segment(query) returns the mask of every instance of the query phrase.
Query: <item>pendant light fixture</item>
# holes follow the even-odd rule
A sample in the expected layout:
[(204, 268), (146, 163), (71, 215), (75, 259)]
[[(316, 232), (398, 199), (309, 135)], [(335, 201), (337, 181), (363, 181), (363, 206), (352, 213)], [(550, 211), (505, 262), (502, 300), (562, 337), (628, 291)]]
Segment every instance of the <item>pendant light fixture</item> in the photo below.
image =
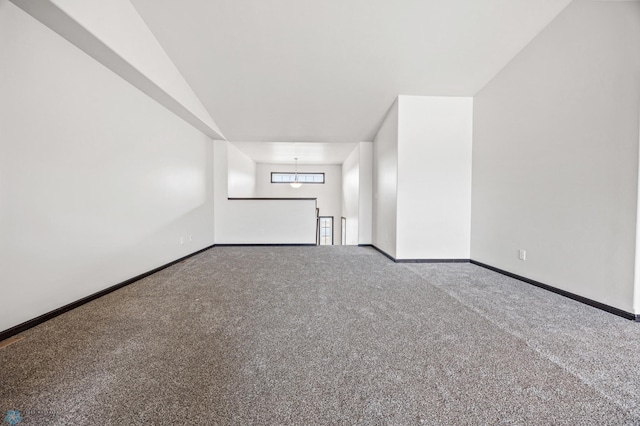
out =
[(303, 185), (302, 184), (298, 179), (297, 168), (297, 163), (298, 157), (294, 158), (295, 162), (295, 170), (294, 181), (290, 183), (291, 187), (295, 188), (299, 188)]

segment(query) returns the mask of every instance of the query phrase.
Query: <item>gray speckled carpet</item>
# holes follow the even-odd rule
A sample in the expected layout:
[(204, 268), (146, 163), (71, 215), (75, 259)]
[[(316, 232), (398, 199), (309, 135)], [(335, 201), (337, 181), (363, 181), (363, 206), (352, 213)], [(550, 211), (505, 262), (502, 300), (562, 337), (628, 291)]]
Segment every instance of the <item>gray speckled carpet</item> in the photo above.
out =
[(23, 424), (427, 424), (503, 424), (640, 425), (640, 325), (470, 264), (395, 264), (371, 248), (335, 247), (216, 247), (23, 333), (24, 339), (0, 350), (0, 416), (13, 409), (21, 411)]

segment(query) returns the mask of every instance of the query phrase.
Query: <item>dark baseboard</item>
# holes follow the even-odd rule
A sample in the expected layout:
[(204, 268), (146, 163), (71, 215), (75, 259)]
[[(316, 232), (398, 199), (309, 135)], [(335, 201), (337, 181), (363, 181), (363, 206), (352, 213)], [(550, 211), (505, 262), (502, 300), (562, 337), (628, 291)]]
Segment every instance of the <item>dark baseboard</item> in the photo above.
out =
[(216, 244), (215, 247), (304, 247), (317, 246), (317, 243), (231, 243), (227, 244)]
[(69, 311), (121, 288), (162, 270), (193, 256), (213, 248), (216, 245), (212, 245), (185, 256), (122, 282), (114, 285), (73, 302), (20, 324), (6, 330), (0, 332), (0, 341), (4, 340)]
[(474, 260), (469, 261), (475, 265), (488, 269), (501, 274), (527, 283), (563, 296), (577, 301), (602, 310), (607, 312), (633, 321), (640, 322), (640, 315), (631, 313), (596, 301), (552, 286), (509, 272)]
[(471, 259), (395, 259), (395, 263), (469, 263)]
[(230, 197), (232, 198), (228, 198), (228, 200), (232, 201), (253, 200), (305, 200), (317, 200), (317, 198), (246, 198)]
[(470, 263), (493, 271), (527, 283), (588, 305), (632, 321), (640, 322), (640, 314), (636, 314), (625, 311), (567, 291), (506, 271), (471, 259), (397, 259), (387, 253), (374, 245), (370, 246), (391, 260), (396, 263)]
[(376, 246), (375, 245), (371, 245), (371, 247), (388, 258), (394, 262), (395, 262), (395, 258), (389, 254), (382, 250)]
[(366, 245), (373, 248), (388, 258), (396, 263), (469, 263), (471, 259), (397, 259), (387, 253), (374, 245)]
[[(316, 246), (316, 244), (217, 244), (202, 249), (144, 273), (112, 286), (78, 300), (8, 329), (0, 332), (0, 341), (4, 340), (87, 303), (153, 274), (193, 256), (215, 247), (250, 246)], [(371, 247), (379, 252), (394, 262), (399, 263), (470, 263), (493, 271), (569, 298), (613, 314), (633, 321), (640, 322), (640, 314), (634, 314), (578, 295), (489, 265), (470, 259), (396, 259), (374, 245), (370, 244), (362, 244), (361, 247)]]

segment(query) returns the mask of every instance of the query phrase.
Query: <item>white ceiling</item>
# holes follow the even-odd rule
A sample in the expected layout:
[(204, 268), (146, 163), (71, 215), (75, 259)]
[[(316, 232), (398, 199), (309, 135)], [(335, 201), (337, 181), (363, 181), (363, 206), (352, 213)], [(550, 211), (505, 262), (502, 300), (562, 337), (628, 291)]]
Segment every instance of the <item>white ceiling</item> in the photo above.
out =
[(371, 141), (389, 107), (398, 94), (419, 95), (473, 96), (568, 4), (570, 0), (191, 0), (132, 0), (133, 4), (226, 136), (230, 141), (301, 142), (348, 142)]
[(257, 163), (288, 164), (295, 164), (294, 158), (298, 158), (298, 164), (342, 164), (347, 157), (356, 147), (357, 143), (307, 143), (277, 142), (231, 142), (238, 148)]

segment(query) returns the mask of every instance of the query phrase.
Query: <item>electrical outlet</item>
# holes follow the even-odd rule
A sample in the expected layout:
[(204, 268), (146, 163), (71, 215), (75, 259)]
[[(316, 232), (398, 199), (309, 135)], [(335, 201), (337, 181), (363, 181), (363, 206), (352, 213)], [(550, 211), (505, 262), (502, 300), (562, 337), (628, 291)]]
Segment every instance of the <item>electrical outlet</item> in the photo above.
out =
[(189, 242), (192, 242), (193, 240), (193, 236), (191, 235), (189, 235)]
[(526, 250), (519, 249), (519, 259), (523, 261), (526, 261)]
[(184, 243), (184, 237), (181, 236), (180, 239), (180, 245), (183, 245)]

